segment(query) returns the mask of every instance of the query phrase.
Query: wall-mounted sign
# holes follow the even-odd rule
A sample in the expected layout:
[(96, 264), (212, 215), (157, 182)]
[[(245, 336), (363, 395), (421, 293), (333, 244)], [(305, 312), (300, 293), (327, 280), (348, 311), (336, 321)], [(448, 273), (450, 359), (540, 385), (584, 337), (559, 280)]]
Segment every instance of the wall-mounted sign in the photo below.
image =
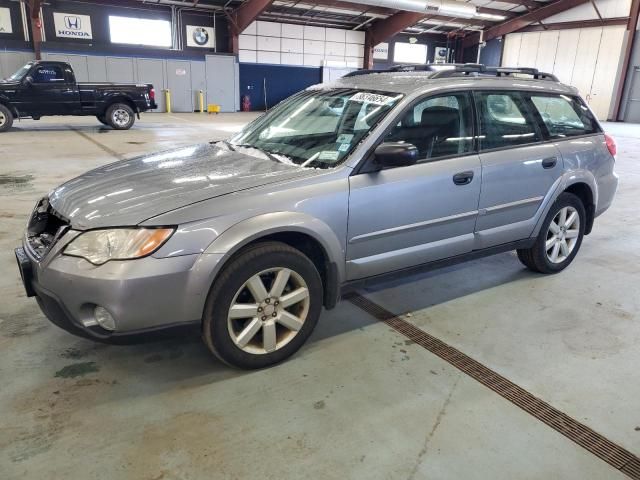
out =
[(90, 16), (55, 12), (53, 12), (56, 37), (69, 38), (92, 39), (92, 35), (91, 20)]
[(190, 47), (215, 48), (215, 33), (214, 28), (210, 27), (197, 26), (187, 25), (186, 28), (187, 46)]
[(374, 47), (374, 51), (373, 58), (376, 59), (384, 60), (388, 60), (389, 50), (389, 44), (387, 43), (381, 43)]
[(435, 48), (434, 57), (434, 63), (439, 64), (448, 62), (449, 53), (449, 49), (448, 49), (444, 47), (437, 47)]
[(179, 68), (177, 69), (176, 70), (176, 75), (179, 76), (186, 76), (187, 72), (186, 69)]
[(0, 10), (0, 33), (13, 33), (12, 29), (12, 25), (10, 13), (10, 9), (3, 6)]

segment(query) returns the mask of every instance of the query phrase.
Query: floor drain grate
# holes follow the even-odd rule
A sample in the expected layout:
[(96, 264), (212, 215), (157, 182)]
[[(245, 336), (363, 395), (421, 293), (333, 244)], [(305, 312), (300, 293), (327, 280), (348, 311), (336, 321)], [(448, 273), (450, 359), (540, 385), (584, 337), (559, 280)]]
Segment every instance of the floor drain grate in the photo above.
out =
[(640, 480), (640, 458), (577, 421), (480, 363), (463, 353), (390, 312), (379, 305), (357, 293), (349, 293), (344, 297), (349, 301), (375, 318), (383, 322), (412, 341), (433, 353), (538, 419), (631, 478), (636, 480)]

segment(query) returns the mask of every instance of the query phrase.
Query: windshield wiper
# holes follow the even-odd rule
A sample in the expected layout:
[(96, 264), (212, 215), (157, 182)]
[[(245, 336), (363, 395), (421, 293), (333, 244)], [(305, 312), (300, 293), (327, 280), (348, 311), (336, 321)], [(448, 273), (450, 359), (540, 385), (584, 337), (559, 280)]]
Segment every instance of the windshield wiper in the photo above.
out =
[(284, 163), (273, 154), (270, 152), (264, 149), (248, 144), (239, 144), (241, 145), (236, 145), (237, 147), (254, 149), (259, 151), (264, 154), (271, 160), (280, 163)]
[(219, 141), (213, 141), (208, 143), (216, 145), (214, 144), (222, 143), (226, 145), (230, 150), (235, 152), (237, 150), (233, 147), (235, 146), (226, 140), (221, 140)]

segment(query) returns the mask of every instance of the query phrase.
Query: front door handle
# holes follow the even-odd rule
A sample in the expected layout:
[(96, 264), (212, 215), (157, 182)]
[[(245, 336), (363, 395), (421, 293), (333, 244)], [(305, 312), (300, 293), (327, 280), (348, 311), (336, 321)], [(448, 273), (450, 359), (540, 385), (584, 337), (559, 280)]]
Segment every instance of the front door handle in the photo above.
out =
[(474, 171), (464, 171), (466, 172), (461, 172), (456, 174), (453, 176), (453, 180), (454, 184), (462, 186), (463, 185), (467, 185), (471, 183), (473, 179), (474, 175)]
[(545, 169), (550, 169), (555, 167), (557, 163), (557, 157), (553, 156), (554, 157), (550, 157), (543, 159), (542, 163), (542, 167)]

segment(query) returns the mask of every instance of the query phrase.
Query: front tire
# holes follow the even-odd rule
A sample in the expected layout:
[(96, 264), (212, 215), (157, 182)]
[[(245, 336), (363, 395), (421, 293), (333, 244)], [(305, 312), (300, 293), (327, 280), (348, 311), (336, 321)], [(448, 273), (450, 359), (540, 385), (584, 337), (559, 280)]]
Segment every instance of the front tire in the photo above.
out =
[(226, 266), (214, 284), (208, 296), (203, 317), (203, 336), (206, 344), (214, 355), (229, 365), (245, 369), (255, 369), (267, 367), (280, 362), (294, 354), (308, 339), (316, 325), (321, 311), (323, 295), (322, 283), (319, 273), (311, 260), (299, 251), (281, 242), (265, 242), (248, 248)]
[(532, 248), (516, 250), (519, 260), (532, 271), (547, 274), (556, 273), (562, 271), (573, 261), (582, 243), (586, 222), (586, 212), (582, 201), (574, 194), (564, 192), (558, 198), (549, 211), (535, 243)]
[(106, 116), (106, 120), (111, 127), (116, 130), (127, 130), (131, 128), (135, 121), (135, 112), (129, 105), (122, 103), (117, 103), (112, 105), (107, 109)]
[(12, 126), (13, 122), (13, 114), (9, 108), (2, 104), (0, 104), (0, 132), (4, 132), (9, 130)]

